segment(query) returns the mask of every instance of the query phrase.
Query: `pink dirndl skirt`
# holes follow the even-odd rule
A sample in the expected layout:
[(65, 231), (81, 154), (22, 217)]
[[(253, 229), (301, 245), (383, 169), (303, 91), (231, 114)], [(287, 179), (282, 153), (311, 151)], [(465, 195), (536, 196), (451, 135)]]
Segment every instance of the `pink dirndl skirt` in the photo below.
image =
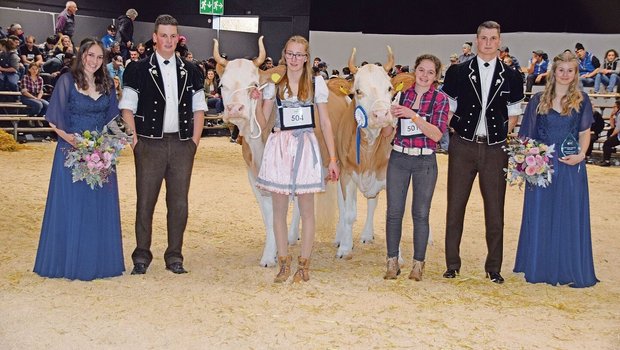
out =
[(325, 191), (325, 183), (319, 146), (317, 139), (312, 129), (298, 129), (296, 130), (277, 131), (270, 134), (265, 146), (260, 170), (257, 179), (257, 188), (264, 190), (287, 195), (313, 193)]

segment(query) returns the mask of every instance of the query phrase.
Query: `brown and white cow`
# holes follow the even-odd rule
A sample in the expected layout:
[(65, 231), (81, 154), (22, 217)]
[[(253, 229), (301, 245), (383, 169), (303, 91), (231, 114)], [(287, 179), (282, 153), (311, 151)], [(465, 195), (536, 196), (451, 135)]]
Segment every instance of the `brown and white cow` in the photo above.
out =
[[(381, 135), (381, 129), (386, 126), (393, 125), (394, 118), (391, 114), (390, 109), (393, 93), (393, 88), (387, 72), (392, 68), (394, 61), (392, 50), (388, 45), (388, 62), (383, 66), (368, 64), (359, 68), (355, 67), (355, 57), (356, 49), (354, 48), (349, 60), (349, 68), (354, 75), (353, 89), (354, 101), (349, 107), (346, 113), (337, 125), (336, 140), (336, 146), (341, 167), (341, 190), (339, 197), (340, 219), (337, 227), (335, 243), (339, 246), (336, 257), (343, 258), (350, 258), (353, 246), (352, 227), (357, 215), (357, 189), (366, 197), (368, 202), (366, 220), (361, 236), (361, 243), (373, 242), (374, 236), (374, 213), (378, 201), (377, 196), (381, 190), (385, 189), (387, 166), (391, 149), (391, 137), (385, 137)], [(358, 128), (358, 123), (354, 117), (354, 111), (357, 107), (364, 110), (367, 116), (367, 125), (363, 128)], [(357, 161), (357, 152), (356, 132), (360, 132), (359, 163)]]

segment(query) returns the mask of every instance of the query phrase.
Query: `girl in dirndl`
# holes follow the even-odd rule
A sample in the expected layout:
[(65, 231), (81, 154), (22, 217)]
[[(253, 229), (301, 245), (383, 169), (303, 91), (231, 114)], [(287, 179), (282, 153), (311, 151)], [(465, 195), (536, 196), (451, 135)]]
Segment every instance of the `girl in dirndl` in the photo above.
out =
[(298, 200), (302, 222), (302, 233), (301, 254), (298, 258), (298, 268), (293, 278), (294, 282), (309, 281), (309, 265), (315, 234), (314, 193), (325, 191), (325, 181), (318, 141), (314, 133), (313, 111), (316, 110), (329, 154), (328, 180), (337, 180), (339, 175), (333, 134), (327, 108), (328, 92), (327, 86), (322, 77), (312, 78), (311, 64), (308, 63), (309, 47), (308, 40), (300, 36), (294, 36), (289, 38), (282, 52), (280, 64), (286, 64), (286, 72), (277, 85), (269, 85), (261, 95), (256, 89), (253, 97), (258, 97), (257, 119), (263, 128), (267, 123), (267, 117), (275, 117), (275, 126), (266, 143), (260, 170), (257, 179), (257, 188), (272, 192), (274, 230), (278, 255), (279, 271), (273, 282), (285, 282), (291, 274), (291, 257), (288, 253), (287, 226), (287, 216), (289, 200), (296, 194)]

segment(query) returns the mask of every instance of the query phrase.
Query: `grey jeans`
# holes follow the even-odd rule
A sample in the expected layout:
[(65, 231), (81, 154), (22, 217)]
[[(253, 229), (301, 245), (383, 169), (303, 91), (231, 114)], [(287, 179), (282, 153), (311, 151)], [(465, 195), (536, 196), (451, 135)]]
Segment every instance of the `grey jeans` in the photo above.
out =
[(411, 211), (413, 220), (413, 237), (414, 259), (420, 261), (424, 261), (429, 237), (429, 216), (432, 198), (437, 180), (438, 171), (436, 158), (436, 154), (413, 156), (408, 155), (392, 150), (387, 169), (386, 185), (387, 199), (386, 230), (386, 237), (388, 257), (394, 257), (399, 255), (399, 247), (402, 234), (402, 224), (409, 185), (412, 181), (413, 198)]

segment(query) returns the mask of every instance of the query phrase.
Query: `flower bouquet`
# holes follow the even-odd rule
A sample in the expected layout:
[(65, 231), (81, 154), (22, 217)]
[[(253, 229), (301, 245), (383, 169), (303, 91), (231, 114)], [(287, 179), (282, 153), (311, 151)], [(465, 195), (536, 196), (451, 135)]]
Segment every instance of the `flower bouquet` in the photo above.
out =
[(517, 138), (509, 141), (507, 146), (504, 146), (504, 150), (509, 154), (508, 168), (504, 168), (506, 175), (506, 180), (511, 186), (518, 185), (520, 189), (525, 182), (529, 183), (536, 186), (546, 187), (551, 183), (553, 171), (551, 161), (554, 151), (555, 145), (546, 145), (533, 139), (524, 138), (526, 139)]
[(118, 134), (110, 134), (106, 125), (101, 132), (86, 130), (80, 134), (76, 133), (75, 138), (77, 146), (68, 151), (64, 166), (71, 169), (73, 182), (84, 181), (94, 190), (96, 184), (103, 188), (103, 184), (109, 182), (108, 178), (111, 173), (115, 172), (115, 166), (118, 162), (118, 158), (122, 149), (131, 142), (131, 138), (124, 133)]

